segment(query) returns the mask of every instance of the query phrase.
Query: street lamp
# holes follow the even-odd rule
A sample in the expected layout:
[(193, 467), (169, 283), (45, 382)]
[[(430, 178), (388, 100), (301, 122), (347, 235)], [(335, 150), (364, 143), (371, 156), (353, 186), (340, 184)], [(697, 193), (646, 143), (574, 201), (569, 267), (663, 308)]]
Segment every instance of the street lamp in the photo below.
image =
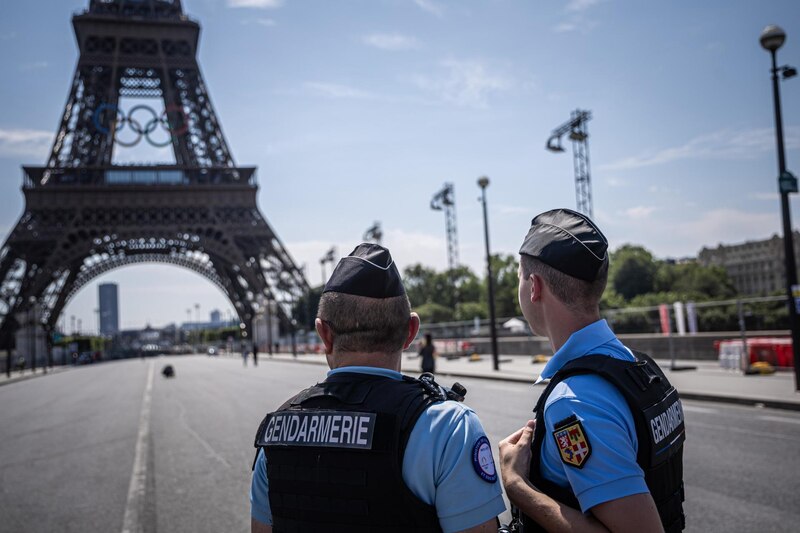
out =
[(780, 73), (784, 81), (796, 75), (796, 69), (788, 66), (777, 67), (776, 51), (783, 45), (786, 38), (785, 32), (779, 27), (775, 25), (769, 25), (761, 32), (760, 43), (763, 48), (770, 52), (772, 61), (772, 80), (775, 117), (776, 143), (777, 147), (779, 174), (778, 180), (781, 200), (786, 278), (790, 325), (793, 349), (795, 373), (795, 389), (800, 391), (800, 324), (798, 314), (798, 304), (800, 304), (800, 286), (798, 286), (789, 200), (789, 194), (798, 192), (798, 181), (786, 168), (778, 75)]
[(490, 319), (490, 331), (492, 348), (493, 368), (497, 372), (499, 368), (495, 308), (494, 287), (489, 240), (488, 221), (486, 201), (486, 188), (489, 184), (489, 180), (487, 176), (483, 176), (478, 179), (477, 183), (481, 190), (481, 198), (483, 210), (485, 242), (487, 269), (488, 292)]

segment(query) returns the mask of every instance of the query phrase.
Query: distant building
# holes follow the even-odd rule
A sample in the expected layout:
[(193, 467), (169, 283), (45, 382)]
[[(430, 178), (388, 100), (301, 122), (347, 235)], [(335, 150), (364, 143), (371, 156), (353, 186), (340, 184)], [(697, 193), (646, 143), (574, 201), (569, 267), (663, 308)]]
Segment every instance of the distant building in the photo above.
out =
[[(699, 252), (698, 261), (705, 266), (721, 266), (726, 270), (730, 278), (740, 295), (751, 296), (758, 296), (786, 290), (786, 283), (783, 238), (774, 234), (770, 239), (755, 241), (748, 241), (742, 244), (724, 245), (720, 244), (717, 248), (704, 248)], [(796, 264), (800, 265), (800, 232), (795, 231), (793, 235), (794, 239), (794, 249)]]
[(118, 286), (114, 283), (99, 284), (98, 292), (99, 296), (99, 326), (101, 335), (115, 335), (119, 330)]
[(210, 312), (210, 320), (211, 324), (216, 325), (221, 323), (221, 313), (219, 310), (215, 309)]

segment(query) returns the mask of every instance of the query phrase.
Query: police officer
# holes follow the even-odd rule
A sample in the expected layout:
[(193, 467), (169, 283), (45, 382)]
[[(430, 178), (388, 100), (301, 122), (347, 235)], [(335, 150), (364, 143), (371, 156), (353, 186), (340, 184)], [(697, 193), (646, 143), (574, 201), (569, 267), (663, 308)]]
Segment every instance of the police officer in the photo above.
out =
[(399, 373), (402, 352), (414, 339), (419, 329), (419, 317), (412, 313), (400, 276), (388, 250), (375, 244), (361, 244), (348, 256), (340, 260), (321, 296), (316, 324), (331, 369), (326, 380), (299, 393), (263, 419), (256, 437), (257, 454), (251, 485), (251, 528), (253, 532), (315, 532), (497, 531), (497, 515), (506, 510), (490, 446), (477, 415), (460, 402), (447, 399), (447, 391), (430, 380), (416, 379)]
[(536, 216), (520, 249), (519, 306), (534, 332), (549, 339), (554, 353), (536, 383), (548, 382), (534, 410), (535, 420), (500, 442), (501, 472), (509, 500), (519, 508), (524, 531), (681, 531), (684, 527), (683, 509), (682, 458), (684, 435), (683, 413), (677, 393), (654, 362), (647, 356), (630, 350), (620, 342), (599, 314), (599, 303), (606, 284), (609, 264), (606, 238), (587, 216), (567, 209), (556, 209)]

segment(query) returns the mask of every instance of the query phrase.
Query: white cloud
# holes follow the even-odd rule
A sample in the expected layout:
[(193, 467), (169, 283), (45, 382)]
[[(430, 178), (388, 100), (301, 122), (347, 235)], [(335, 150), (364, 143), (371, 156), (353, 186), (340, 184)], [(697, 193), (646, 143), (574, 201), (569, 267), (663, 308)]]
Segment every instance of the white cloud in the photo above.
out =
[(508, 205), (504, 205), (500, 204), (495, 207), (494, 210), (501, 215), (510, 215), (531, 214), (531, 216), (535, 215), (534, 210), (530, 207)]
[[(717, 159), (738, 160), (752, 158), (769, 151), (775, 150), (774, 130), (770, 128), (759, 128), (735, 132), (728, 129), (714, 132), (696, 137), (679, 146), (653, 151), (649, 151), (636, 155), (623, 158), (614, 162), (598, 166), (603, 170), (624, 170), (665, 164), (686, 159)], [(787, 149), (800, 149), (800, 127), (790, 127), (786, 129), (785, 144)]]
[(250, 20), (248, 19), (243, 21), (244, 24), (252, 23), (267, 27), (271, 27), (277, 24), (275, 20), (270, 18), (258, 18)]
[(432, 78), (424, 76), (416, 76), (413, 80), (418, 87), (434, 94), (441, 100), (461, 106), (481, 108), (487, 107), (489, 95), (509, 89), (513, 84), (512, 80), (502, 75), (490, 71), (484, 63), (476, 61), (447, 60), (441, 63), (445, 71), (444, 75), (437, 78)]
[(639, 220), (648, 218), (657, 208), (652, 206), (636, 206), (623, 210), (621, 214), (626, 217), (633, 220)]
[(778, 192), (756, 192), (750, 194), (750, 197), (757, 200), (768, 201), (777, 201), (781, 198)]
[(442, 17), (444, 13), (444, 7), (437, 3), (430, 0), (414, 0), (414, 2), (418, 7), (427, 12), (439, 17)]
[(558, 33), (568, 32), (576, 30), (578, 28), (576, 24), (571, 22), (562, 22), (554, 27), (554, 31)]
[(581, 12), (586, 10), (601, 2), (603, 0), (570, 0), (566, 7), (566, 11), (571, 12)]
[(692, 220), (682, 220), (678, 219), (674, 221), (674, 230), (689, 243), (693, 243), (697, 251), (704, 246), (711, 247), (719, 243), (734, 244), (748, 240), (768, 238), (780, 228), (780, 222), (778, 213), (756, 213), (726, 208), (703, 212), (699, 218)]
[(420, 46), (416, 38), (396, 33), (386, 34), (388, 33), (376, 33), (367, 35), (362, 38), (362, 42), (367, 45), (384, 50), (396, 51), (401, 50), (415, 49)]
[(605, 183), (610, 187), (624, 187), (628, 185), (627, 181), (624, 180), (617, 177), (611, 177), (605, 179)]
[[(382, 244), (391, 250), (392, 256), (401, 272), (408, 265), (419, 263), (438, 269), (445, 269), (447, 263), (445, 238), (439, 236), (423, 233), (393, 229), (384, 232)], [(307, 241), (286, 242), (285, 246), (299, 268), (305, 265), (305, 274), (310, 284), (315, 286), (321, 283), (323, 271), (319, 261), (333, 245), (336, 249), (336, 260), (350, 253), (360, 241), (355, 240), (341, 241), (311, 240)], [(325, 264), (325, 277), (329, 276), (332, 271), (331, 264)]]
[(302, 84), (304, 88), (314, 93), (328, 98), (337, 99), (376, 99), (378, 96), (372, 93), (344, 85), (324, 82), (306, 82)]
[(25, 129), (0, 129), (0, 156), (25, 156), (43, 158), (46, 156), (53, 138), (53, 133), (48, 131)]
[(23, 71), (31, 70), (35, 70), (47, 68), (49, 65), (49, 63), (45, 61), (36, 61), (34, 62), (26, 63), (20, 66), (20, 70), (25, 70)]
[(284, 2), (283, 0), (227, 0), (227, 6), (234, 8), (248, 8), (271, 9), (280, 8)]

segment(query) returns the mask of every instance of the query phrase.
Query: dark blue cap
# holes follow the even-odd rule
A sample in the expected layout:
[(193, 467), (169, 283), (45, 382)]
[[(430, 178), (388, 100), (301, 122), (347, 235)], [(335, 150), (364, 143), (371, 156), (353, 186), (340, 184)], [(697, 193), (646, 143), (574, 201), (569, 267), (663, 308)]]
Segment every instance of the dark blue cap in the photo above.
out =
[(568, 209), (563, 208), (548, 211), (534, 217), (530, 228), (518, 253), (533, 257), (563, 273), (582, 280), (591, 282), (596, 280), (603, 264), (608, 261), (607, 251), (608, 243), (605, 237), (589, 218), (582, 214)]
[(337, 265), (325, 286), (323, 292), (336, 292), (372, 298), (387, 298), (404, 295), (405, 291), (400, 275), (388, 249), (376, 244), (368, 243), (361, 243), (348, 256), (341, 259)]

